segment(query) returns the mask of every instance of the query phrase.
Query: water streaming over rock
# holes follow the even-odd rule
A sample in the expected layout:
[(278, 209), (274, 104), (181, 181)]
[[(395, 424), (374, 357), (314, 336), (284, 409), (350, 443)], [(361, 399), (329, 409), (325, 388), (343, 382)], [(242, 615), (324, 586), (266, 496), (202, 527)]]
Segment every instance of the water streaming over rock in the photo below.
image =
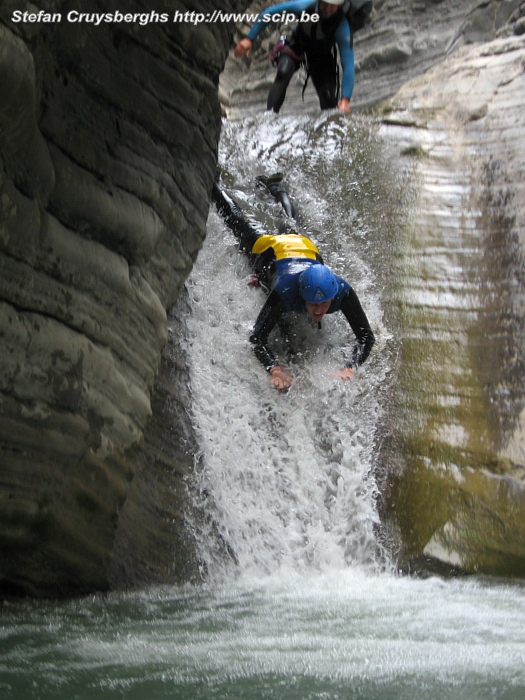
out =
[(194, 473), (187, 486), (196, 508), (187, 520), (199, 543), (199, 556), (208, 579), (204, 585), (154, 589), (147, 592), (98, 596), (62, 603), (4, 603), (0, 631), (0, 695), (7, 700), (86, 700), (124, 697), (130, 700), (242, 699), (259, 700), (412, 700), (417, 697), (437, 697), (449, 700), (521, 700), (525, 687), (525, 597), (522, 585), (479, 578), (444, 580), (434, 577), (424, 580), (397, 576), (378, 536), (377, 463), (384, 435), (390, 430), (389, 397), (399, 373), (399, 338), (389, 316), (399, 272), (394, 264), (409, 221), (414, 191), (411, 165), (389, 156), (373, 119), (347, 120), (337, 115), (276, 120), (264, 114), (243, 124), (225, 124), (220, 156), (225, 184), (258, 224), (273, 232), (283, 225), (282, 212), (264, 192), (255, 188), (254, 176), (282, 170), (301, 214), (301, 230), (308, 231), (322, 250), (327, 263), (354, 284), (377, 337), (376, 347), (353, 383), (342, 384), (328, 373), (342, 363), (350, 332), (344, 322), (332, 316), (319, 332), (305, 324), (297, 328), (299, 353), (292, 369), (298, 382), (284, 395), (270, 388), (266, 374), (253, 355), (247, 336), (264, 298), (262, 292), (247, 285), (249, 269), (232, 235), (213, 209), (208, 220), (208, 238), (187, 285), (187, 299), (180, 309), (186, 331), (173, 341), (183, 343), (190, 359), (191, 415), (199, 446)]
[(378, 339), (371, 358), (360, 370), (355, 382), (345, 383), (330, 375), (348, 359), (354, 336), (340, 313), (324, 319), (321, 332), (302, 319), (296, 321), (296, 355), (291, 369), (297, 381), (285, 395), (273, 390), (247, 339), (264, 299), (263, 291), (247, 286), (250, 271), (245, 257), (238, 254), (236, 240), (214, 210), (208, 222), (208, 239), (187, 286), (193, 311), (188, 320), (194, 420), (201, 442), (202, 455), (193, 487), (202, 500), (201, 512), (232, 557), (214, 557), (217, 541), (205, 528), (202, 539), (202, 556), (211, 570), (233, 560), (241, 573), (252, 570), (267, 574), (281, 567), (311, 567), (322, 570), (328, 567), (382, 561), (375, 532), (377, 524), (374, 470), (378, 433), (384, 410), (382, 401), (395, 356), (392, 349), (392, 337), (382, 312), (383, 282), (372, 269), (376, 218), (382, 214), (370, 205), (382, 201), (383, 214), (397, 193), (387, 193), (384, 168), (381, 177), (372, 125), (364, 126), (359, 140), (340, 116), (279, 120), (267, 114), (244, 123), (225, 124), (221, 150), (222, 181), (257, 225), (272, 233), (293, 225), (270, 196), (256, 186), (255, 177), (280, 171), (299, 212), (300, 230), (313, 238), (329, 266), (353, 284)]

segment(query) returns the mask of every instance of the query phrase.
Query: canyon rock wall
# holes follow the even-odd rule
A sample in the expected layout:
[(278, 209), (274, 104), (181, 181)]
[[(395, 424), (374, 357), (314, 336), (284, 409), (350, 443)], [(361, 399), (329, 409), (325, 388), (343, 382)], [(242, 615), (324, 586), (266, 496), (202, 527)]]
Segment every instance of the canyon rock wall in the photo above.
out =
[(522, 174), (525, 168), (523, 96), (525, 92), (525, 41), (520, 35), (464, 46), (434, 68), (403, 86), (393, 99), (383, 104), (380, 133), (400, 164), (411, 160), (417, 177), (416, 196), (403, 242), (397, 252), (389, 318), (396, 324), (402, 346), (392, 414), (396, 428), (384, 445), (383, 460), (387, 475), (382, 492), (388, 504), (383, 522), (396, 522), (401, 536), (397, 548), (409, 569), (429, 556), (465, 571), (525, 576), (525, 352), (524, 324), (525, 304), (525, 195)]
[[(203, 241), (220, 128), (217, 82), (230, 42), (230, 27), (224, 23), (204, 24), (171, 21), (174, 12), (196, 9), (179, 2), (131, 0), (124, 11), (138, 16), (121, 19), (122, 4), (112, 0), (83, 2), (51, 0), (37, 4), (7, 0), (0, 7), (0, 587), (6, 591), (65, 593), (107, 588), (112, 575), (121, 584), (143, 578), (113, 558), (119, 515), (137, 471), (145, 434), (152, 415), (152, 395), (167, 337), (167, 317)], [(80, 20), (79, 12), (113, 13), (112, 21)], [(14, 11), (29, 12), (27, 21), (15, 21)], [(239, 9), (239, 2), (225, 2), (224, 10)], [(213, 10), (212, 3), (200, 2), (199, 11)]]

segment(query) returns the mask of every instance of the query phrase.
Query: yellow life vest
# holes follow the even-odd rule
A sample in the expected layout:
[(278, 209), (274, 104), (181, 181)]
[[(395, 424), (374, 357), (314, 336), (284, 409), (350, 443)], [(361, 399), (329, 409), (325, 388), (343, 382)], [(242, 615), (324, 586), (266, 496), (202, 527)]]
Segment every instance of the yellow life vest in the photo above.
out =
[(307, 238), (298, 234), (286, 234), (284, 235), (263, 235), (259, 237), (253, 246), (251, 252), (255, 254), (260, 254), (272, 247), (276, 260), (288, 258), (304, 258), (316, 260), (319, 252), (316, 246)]

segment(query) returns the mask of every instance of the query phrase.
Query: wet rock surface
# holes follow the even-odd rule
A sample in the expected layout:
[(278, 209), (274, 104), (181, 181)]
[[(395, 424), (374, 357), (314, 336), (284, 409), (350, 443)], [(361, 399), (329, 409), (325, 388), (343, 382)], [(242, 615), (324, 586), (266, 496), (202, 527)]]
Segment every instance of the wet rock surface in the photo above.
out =
[(520, 575), (525, 574), (525, 522), (522, 511), (525, 498), (524, 405), (523, 379), (525, 367), (523, 326), (525, 266), (524, 192), (521, 174), (525, 165), (525, 151), (522, 97), (525, 86), (525, 44), (522, 38), (509, 37), (464, 47), (429, 72), (405, 85), (386, 106), (381, 135), (398, 150), (400, 159), (416, 160), (417, 198), (398, 263), (397, 311), (392, 312), (403, 338), (400, 377), (395, 390), (396, 448), (385, 448), (385, 463), (401, 452), (403, 466), (394, 471), (394, 485), (388, 495), (390, 514), (400, 527), (405, 557), (421, 552), (468, 571)]
[[(136, 547), (133, 564), (115, 562), (113, 552), (120, 513), (138, 469), (146, 429), (156, 405), (160, 416), (159, 400), (152, 398), (167, 334), (167, 317), (203, 241), (220, 127), (217, 82), (229, 44), (228, 25), (126, 21), (95, 23), (66, 21), (69, 11), (86, 11), (86, 4), (56, 0), (34, 5), (7, 0), (0, 8), (0, 389), (0, 585), (6, 591), (38, 593), (76, 592), (108, 588), (111, 573), (116, 584), (181, 577), (174, 569), (173, 542), (161, 575), (149, 563), (165, 545), (161, 525), (179, 506), (161, 501), (153, 514), (138, 505), (135, 525), (160, 530), (150, 549)], [(55, 21), (14, 22), (13, 10), (49, 12)], [(117, 12), (118, 2), (89, 2), (91, 12)], [(157, 2), (154, 10), (159, 14), (188, 9), (180, 3)], [(151, 6), (139, 0), (127, 3), (126, 10), (151, 16)], [(148, 488), (162, 490), (162, 469), (149, 475)], [(159, 391), (168, 384), (169, 365), (162, 368)], [(148, 449), (154, 453), (160, 444), (148, 441)], [(174, 448), (172, 465), (181, 452)], [(239, 9), (233, 1), (224, 9)]]

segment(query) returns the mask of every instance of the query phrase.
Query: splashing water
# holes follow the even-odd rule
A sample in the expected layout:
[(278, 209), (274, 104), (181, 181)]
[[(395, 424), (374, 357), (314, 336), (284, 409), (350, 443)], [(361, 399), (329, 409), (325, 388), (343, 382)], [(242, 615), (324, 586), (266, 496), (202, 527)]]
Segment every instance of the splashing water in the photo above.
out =
[[(375, 536), (377, 520), (373, 471), (377, 428), (382, 415), (381, 398), (390, 358), (385, 348), (390, 335), (382, 319), (380, 292), (360, 243), (353, 245), (368, 223), (363, 215), (361, 227), (348, 231), (349, 208), (339, 204), (345, 192), (356, 188), (355, 143), (341, 119), (274, 120), (268, 115), (249, 122), (225, 125), (220, 156), (223, 182), (253, 222), (271, 233), (282, 228), (284, 213), (269, 195), (255, 186), (255, 176), (284, 172), (286, 185), (299, 210), (300, 228), (314, 239), (329, 266), (354, 285), (377, 339), (372, 358), (361, 368), (354, 382), (344, 382), (330, 375), (346, 361), (355, 338), (341, 313), (325, 318), (320, 332), (303, 319), (296, 319), (297, 353), (292, 370), (296, 383), (283, 395), (270, 388), (267, 375), (255, 357), (247, 337), (264, 300), (263, 291), (247, 286), (250, 270), (247, 260), (238, 251), (236, 239), (213, 209), (209, 217), (207, 239), (187, 286), (192, 310), (188, 323), (193, 399), (193, 416), (202, 451), (193, 488), (207, 523), (193, 527), (201, 532), (201, 554), (211, 575), (223, 574), (233, 564), (236, 573), (267, 575), (280, 568), (324, 570), (353, 564), (384, 565)], [(217, 535), (232, 556), (217, 556)], [(279, 338), (271, 339), (278, 348)]]
[(354, 382), (343, 383), (330, 376), (330, 370), (340, 367), (353, 336), (339, 313), (325, 320), (321, 333), (304, 323), (297, 328), (299, 354), (292, 368), (297, 382), (285, 395), (274, 391), (247, 338), (265, 296), (246, 284), (250, 270), (233, 237), (214, 210), (210, 213), (207, 240), (187, 286), (191, 305), (185, 337), (191, 363), (192, 415), (200, 446), (191, 492), (198, 512), (190, 524), (197, 536), (208, 579), (205, 585), (88, 597), (79, 601), (3, 603), (0, 631), (0, 698), (7, 700), (96, 700), (119, 697), (128, 700), (412, 700), (423, 697), (451, 700), (522, 700), (525, 690), (525, 597), (522, 585), (480, 579), (424, 580), (396, 576), (377, 542), (374, 473), (385, 403), (396, 360), (396, 344), (383, 317), (392, 240), (403, 212), (403, 178), (393, 176), (379, 149), (372, 125), (334, 115), (283, 120), (267, 115), (225, 126), (221, 148), (224, 181), (259, 225), (278, 231), (283, 212), (253, 184), (255, 176), (281, 170), (301, 213), (301, 225), (315, 238), (327, 263), (355, 287), (376, 336), (376, 346)]

